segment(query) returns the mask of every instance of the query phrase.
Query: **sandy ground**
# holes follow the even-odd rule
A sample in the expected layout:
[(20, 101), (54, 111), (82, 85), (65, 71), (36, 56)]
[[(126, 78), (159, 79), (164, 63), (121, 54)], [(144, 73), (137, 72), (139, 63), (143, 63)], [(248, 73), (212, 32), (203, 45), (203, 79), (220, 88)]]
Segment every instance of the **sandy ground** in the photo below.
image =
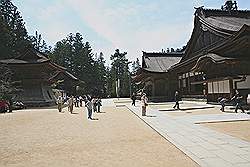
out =
[(211, 123), (207, 123), (203, 125), (207, 127), (208, 127), (223, 133), (239, 138), (247, 141), (250, 142), (250, 121), (237, 121), (233, 122), (229, 122)]
[(93, 115), (99, 120), (90, 121), (86, 119), (86, 112), (83, 108), (75, 110), (75, 114), (63, 113), (59, 113), (54, 109), (36, 109), (18, 112), (10, 114), (0, 114), (0, 166), (16, 166), (20, 167), (49, 166), (91, 166), (95, 167), (102, 166), (106, 167), (115, 166), (136, 166), (140, 167), (153, 166), (199, 166), (174, 146), (151, 129), (134, 115), (124, 108), (103, 107), (103, 113)]

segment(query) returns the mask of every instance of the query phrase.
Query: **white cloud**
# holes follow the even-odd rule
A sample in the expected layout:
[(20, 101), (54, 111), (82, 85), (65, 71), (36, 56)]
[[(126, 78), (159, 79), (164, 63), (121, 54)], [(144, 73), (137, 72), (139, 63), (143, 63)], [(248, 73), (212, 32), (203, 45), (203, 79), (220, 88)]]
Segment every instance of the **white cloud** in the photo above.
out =
[[(86, 23), (97, 33), (113, 44), (108, 52), (108, 56), (113, 53), (115, 48), (119, 48), (123, 50), (128, 52), (128, 58), (135, 60), (136, 57), (141, 57), (141, 51), (144, 50), (155, 51), (159, 51), (163, 48), (170, 47), (182, 47), (177, 44), (183, 44), (187, 41), (182, 41), (184, 37), (188, 38), (192, 27), (192, 23), (185, 25), (181, 23), (177, 23), (176, 25), (167, 23), (168, 17), (160, 23), (155, 23), (153, 22), (155, 18), (149, 18), (145, 21), (141, 13), (146, 12), (152, 13), (153, 12), (158, 12), (160, 7), (155, 3), (148, 4), (124, 3), (118, 3), (115, 7), (111, 7), (103, 2), (106, 2), (102, 0), (74, 0), (72, 4), (72, 0), (68, 0), (68, 5), (75, 9), (85, 23)], [(105, 50), (109, 50), (106, 47)]]
[[(164, 1), (150, 1), (147, 3), (141, 3), (133, 1), (116, 1), (116, 4), (111, 3), (114, 1), (100, 0), (57, 0), (50, 4), (37, 9), (35, 17), (36, 22), (33, 21), (33, 24), (40, 24), (35, 26), (46, 40), (51, 44), (62, 39), (71, 32), (80, 32), (85, 36), (89, 36), (89, 41), (93, 48), (93, 52), (103, 52), (107, 61), (109, 62), (109, 56), (114, 53), (115, 48), (119, 48), (122, 52), (124, 51), (128, 52), (128, 58), (134, 60), (138, 57), (141, 57), (141, 51), (159, 51), (163, 48), (172, 47), (180, 47), (187, 42), (192, 29), (192, 19), (188, 20), (188, 24), (182, 22), (182, 19), (179, 20), (173, 17), (171, 11), (176, 15), (176, 11), (170, 6), (176, 6), (181, 5), (181, 8), (185, 8), (185, 4), (173, 1), (167, 3)], [(72, 9), (77, 16), (72, 15), (72, 20), (76, 17), (82, 20), (71, 21), (70, 17), (66, 19), (64, 18), (66, 11), (72, 11)], [(88, 34), (80, 26), (81, 24), (86, 25), (98, 35)], [(102, 38), (100, 43), (97, 36), (101, 36)], [(199, 0), (194, 0), (197, 5)], [(185, 2), (190, 6), (192, 6), (192, 4)], [(193, 17), (191, 14), (189, 18)], [(186, 14), (184, 10), (184, 15)]]

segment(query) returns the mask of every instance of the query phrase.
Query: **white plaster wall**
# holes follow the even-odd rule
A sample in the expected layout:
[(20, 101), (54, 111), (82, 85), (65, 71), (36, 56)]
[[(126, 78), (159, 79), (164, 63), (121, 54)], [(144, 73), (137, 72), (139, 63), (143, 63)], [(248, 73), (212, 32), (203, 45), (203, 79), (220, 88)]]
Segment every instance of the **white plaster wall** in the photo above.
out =
[(238, 82), (237, 84), (237, 88), (240, 89), (250, 89), (250, 76), (247, 76), (246, 81), (242, 82)]

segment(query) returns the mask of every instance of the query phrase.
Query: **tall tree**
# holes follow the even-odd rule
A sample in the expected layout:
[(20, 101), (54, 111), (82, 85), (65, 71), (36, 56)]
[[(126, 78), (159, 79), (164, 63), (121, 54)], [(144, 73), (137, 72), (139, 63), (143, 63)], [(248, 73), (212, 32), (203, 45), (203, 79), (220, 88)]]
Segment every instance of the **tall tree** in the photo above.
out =
[(45, 40), (42, 39), (42, 35), (40, 34), (36, 31), (35, 34), (35, 36), (30, 36), (30, 39), (34, 48), (41, 52), (46, 54), (47, 55), (51, 53), (51, 48), (52, 50), (51, 46), (48, 46), (45, 41)]
[(14, 94), (21, 91), (20, 86), (20, 82), (18, 81), (13, 81), (12, 78), (13, 73), (6, 65), (0, 64), (0, 74), (1, 72), (0, 79), (0, 100), (4, 99), (5, 100), (9, 101), (11, 103), (13, 99)]
[(91, 46), (90, 46), (89, 42), (83, 42), (83, 38), (81, 34), (79, 33), (73, 34), (71, 33), (64, 39), (56, 43), (54, 50), (52, 51), (51, 58), (56, 63), (65, 67), (73, 74), (81, 80), (85, 82), (84, 91), (83, 93), (89, 93), (95, 95), (103, 95), (104, 93), (104, 83), (105, 79), (101, 78), (104, 76), (105, 77), (104, 73), (105, 63), (102, 53), (97, 60), (94, 59), (94, 55), (93, 55)]
[[(135, 76), (137, 72), (140, 68), (141, 68), (139, 59), (137, 57), (136, 61), (133, 61), (132, 65), (132, 69), (131, 73), (133, 73), (130, 75)], [(133, 82), (131, 84), (131, 91), (133, 92), (137, 92), (141, 87), (142, 86), (137, 84)], [(132, 78), (131, 79), (132, 81)]]
[(17, 7), (13, 4), (11, 0), (0, 0), (0, 50), (1, 48), (0, 57), (1, 59), (6, 58), (15, 57), (27, 47), (30, 46), (29, 35), (28, 37), (27, 31), (25, 27), (24, 22), (20, 13), (17, 9)]
[(132, 74), (136, 74), (136, 73), (140, 68), (140, 62), (138, 58), (137, 57), (136, 61), (133, 61), (132, 64)]
[(101, 51), (99, 55), (96, 54), (96, 58), (94, 63), (94, 67), (96, 72), (95, 83), (96, 83), (95, 86), (95, 92), (96, 90), (95, 94), (101, 96), (107, 96), (107, 74), (108, 70), (106, 66), (105, 65), (105, 61), (104, 56), (102, 52)]
[(119, 95), (122, 97), (128, 97), (130, 94), (130, 80), (129, 76), (130, 77), (128, 65), (129, 63), (127, 58), (126, 57), (127, 52), (120, 53), (119, 49), (116, 49), (115, 52), (110, 58), (112, 62), (111, 65), (111, 74), (112, 78), (111, 79), (112, 83), (112, 88), (110, 91), (112, 96), (115, 96), (116, 94), (116, 84), (117, 82), (120, 83)]

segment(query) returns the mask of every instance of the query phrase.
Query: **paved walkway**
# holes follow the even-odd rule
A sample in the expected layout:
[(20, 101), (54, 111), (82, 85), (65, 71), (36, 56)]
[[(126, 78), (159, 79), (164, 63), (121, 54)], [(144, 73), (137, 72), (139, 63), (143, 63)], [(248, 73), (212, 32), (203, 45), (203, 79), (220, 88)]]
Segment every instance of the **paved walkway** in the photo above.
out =
[[(175, 117), (165, 114), (157, 109), (153, 109), (149, 108), (146, 117), (141, 117), (141, 110), (139, 105), (135, 107), (130, 105), (126, 105), (132, 112), (147, 124), (161, 135), (172, 143), (186, 154), (200, 165), (206, 167), (225, 167), (250, 167), (250, 142), (245, 141), (216, 131), (203, 126), (198, 123), (207, 122), (227, 121), (238, 120), (250, 120), (250, 115), (238, 113), (239, 114), (231, 113), (220, 114), (198, 115), (185, 116), (179, 117)], [(204, 103), (203, 105), (208, 107), (212, 106)]]

